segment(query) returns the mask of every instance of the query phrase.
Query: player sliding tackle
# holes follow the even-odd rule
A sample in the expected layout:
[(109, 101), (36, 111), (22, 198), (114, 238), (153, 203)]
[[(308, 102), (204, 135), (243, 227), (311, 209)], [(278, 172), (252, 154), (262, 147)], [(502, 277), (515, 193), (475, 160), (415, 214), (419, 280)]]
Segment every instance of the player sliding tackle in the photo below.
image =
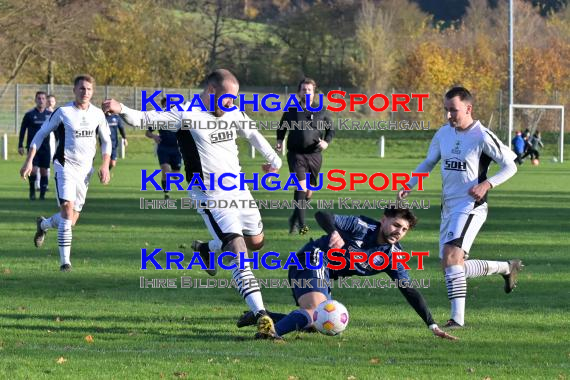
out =
[[(312, 327), (314, 311), (320, 303), (332, 298), (330, 289), (325, 284), (331, 280), (351, 276), (371, 276), (384, 272), (393, 280), (397, 281), (401, 293), (435, 335), (442, 338), (453, 340), (457, 338), (441, 330), (434, 320), (422, 294), (416, 289), (405, 286), (410, 284), (410, 277), (402, 264), (398, 263), (396, 269), (392, 269), (392, 253), (404, 251), (399, 242), (404, 238), (408, 231), (415, 226), (417, 219), (409, 209), (386, 209), (381, 220), (377, 221), (370, 218), (330, 214), (318, 211), (315, 218), (319, 224), (328, 234), (306, 244), (297, 254), (300, 262), (305, 263), (305, 255), (311, 255), (311, 265), (317, 265), (320, 256), (325, 264), (318, 270), (300, 269), (295, 266), (290, 267), (288, 276), (293, 286), (293, 297), (300, 308), (287, 315), (275, 313), (269, 313), (276, 323), (275, 327), (278, 338), (294, 330), (302, 330)], [(377, 251), (386, 253), (390, 264), (383, 270), (374, 269), (368, 262), (354, 263), (354, 269), (350, 269), (350, 264), (347, 259), (345, 268), (331, 269), (327, 267), (328, 261), (325, 252), (333, 248), (344, 249), (346, 253), (354, 251), (362, 252), (369, 257)], [(256, 322), (252, 312), (246, 312), (238, 321), (238, 327), (252, 325)], [(376, 256), (373, 263), (380, 267), (384, 263), (384, 257)], [(310, 282), (311, 286), (299, 287), (292, 280), (297, 280), (301, 283)]]
[[(517, 274), (522, 266), (521, 260), (501, 261), (467, 260), (472, 245), (487, 216), (487, 194), (489, 190), (503, 183), (513, 176), (517, 170), (514, 160), (516, 156), (489, 130), (478, 121), (473, 119), (473, 97), (466, 88), (456, 87), (447, 92), (444, 99), (444, 105), (449, 123), (441, 127), (432, 140), (427, 157), (413, 172), (429, 173), (441, 159), (442, 191), (442, 203), (440, 233), (440, 258), (444, 269), (448, 295), (451, 305), (451, 317), (445, 327), (454, 328), (463, 327), (466, 295), (467, 289), (466, 279), (496, 274), (502, 275), (505, 280), (505, 292), (510, 293), (516, 285)], [(501, 166), (496, 174), (487, 179), (488, 167), (493, 160)], [(398, 195), (400, 199), (406, 198), (410, 191), (400, 190)], [(413, 177), (407, 185), (411, 190), (418, 182)]]
[[(201, 98), (203, 103), (210, 109), (210, 94), (214, 94), (216, 110), (212, 113), (198, 109), (187, 111), (172, 110), (163, 112), (151, 111), (143, 112), (131, 109), (115, 100), (106, 100), (103, 104), (103, 110), (108, 113), (120, 114), (129, 124), (133, 125), (154, 123), (160, 121), (173, 124), (179, 129), (177, 133), (178, 142), (184, 161), (186, 178), (192, 178), (194, 173), (200, 173), (206, 188), (210, 188), (210, 174), (214, 173), (217, 178), (224, 173), (233, 173), (235, 177), (226, 176), (223, 182), (226, 188), (236, 185), (236, 190), (224, 191), (218, 187), (204, 191), (194, 188), (190, 192), (191, 199), (202, 203), (211, 200), (246, 200), (248, 205), (253, 198), (248, 189), (240, 190), (237, 181), (241, 168), (238, 158), (238, 149), (235, 141), (238, 135), (246, 138), (269, 162), (261, 166), (264, 172), (277, 172), (282, 163), (279, 157), (266, 140), (257, 130), (248, 128), (224, 130), (220, 128), (220, 123), (243, 122), (239, 125), (249, 126), (251, 120), (245, 113), (237, 111), (224, 112), (218, 105), (218, 99), (225, 94), (238, 95), (239, 83), (235, 76), (227, 70), (216, 70), (207, 76)], [(248, 262), (243, 270), (239, 270), (239, 252), (247, 252), (247, 249), (258, 250), (264, 246), (263, 226), (258, 208), (199, 208), (198, 210), (213, 238), (211, 247), (204, 243), (197, 249), (207, 257), (210, 250), (215, 251), (221, 249), (236, 253), (237, 257), (234, 261), (236, 268), (232, 270), (232, 275), (238, 285), (238, 290), (255, 316), (258, 326), (258, 337), (272, 337), (274, 333), (273, 322), (265, 310), (259, 286), (251, 281), (254, 277)], [(184, 119), (190, 119), (207, 128), (180, 129)], [(232, 108), (233, 99), (226, 97), (223, 101), (223, 107)], [(211, 129), (212, 124), (216, 124), (218, 129)]]

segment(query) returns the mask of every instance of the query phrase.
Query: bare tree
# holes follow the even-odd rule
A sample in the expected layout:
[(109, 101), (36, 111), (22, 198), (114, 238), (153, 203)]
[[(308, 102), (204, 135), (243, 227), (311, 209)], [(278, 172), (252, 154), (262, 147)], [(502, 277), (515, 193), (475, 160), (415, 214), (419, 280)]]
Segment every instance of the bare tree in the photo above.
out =
[[(39, 0), (32, 2), (23, 2), (16, 0), (1, 0), (0, 5), (0, 31), (2, 36), (0, 40), (0, 67), (9, 68), (6, 72), (0, 68), (0, 77), (4, 78), (5, 87), (0, 90), (0, 98), (5, 94), (9, 85), (26, 69), (35, 70), (34, 78), (45, 78), (35, 67), (31, 67), (32, 62), (46, 63), (52, 61), (51, 67), (53, 70), (53, 64), (59, 60), (71, 59), (82, 43), (82, 31), (89, 28), (92, 13), (101, 8), (95, 1), (87, 1), (71, 0), (64, 2), (53, 0)], [(53, 71), (49, 76), (49, 81), (53, 82)]]

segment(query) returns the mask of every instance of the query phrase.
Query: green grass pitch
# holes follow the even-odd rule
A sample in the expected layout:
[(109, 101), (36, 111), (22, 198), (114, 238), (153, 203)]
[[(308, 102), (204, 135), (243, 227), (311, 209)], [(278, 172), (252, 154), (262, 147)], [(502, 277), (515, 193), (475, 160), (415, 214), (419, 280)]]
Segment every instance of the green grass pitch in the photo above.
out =
[[(192, 240), (209, 238), (207, 231), (195, 210), (140, 210), (139, 197), (161, 199), (160, 192), (140, 192), (140, 169), (158, 168), (149, 140), (132, 136), (127, 159), (119, 161), (110, 186), (102, 186), (93, 178), (84, 212), (73, 232), (72, 261), (75, 269), (70, 273), (59, 273), (56, 232), (51, 230), (42, 249), (33, 247), (36, 215), (52, 215), (56, 209), (52, 182), (47, 202), (27, 201), (27, 184), (17, 175), (23, 160), (13, 154), (10, 161), (0, 163), (0, 378), (7, 379), (218, 379), (314, 379), (445, 378), (490, 379), (534, 378), (567, 379), (570, 374), (570, 236), (570, 163), (554, 164), (545, 159), (538, 168), (525, 163), (513, 179), (490, 193), (490, 215), (472, 250), (470, 257), (488, 259), (522, 258), (526, 266), (519, 279), (519, 286), (511, 295), (505, 295), (500, 275), (468, 281), (466, 328), (456, 333), (460, 340), (453, 342), (435, 339), (396, 289), (336, 289), (333, 296), (348, 307), (352, 321), (341, 337), (299, 333), (288, 335), (284, 344), (253, 340), (254, 329), (236, 329), (235, 320), (247, 307), (234, 289), (140, 289), (138, 277), (156, 278), (209, 277), (199, 270), (140, 271), (140, 248), (160, 248), (188, 253)], [(324, 156), (324, 170), (340, 168), (350, 171), (378, 172), (411, 171), (427, 151), (428, 141), (387, 140), (388, 159), (378, 159), (375, 140), (338, 138)], [(412, 278), (431, 279), (431, 288), (422, 290), (437, 321), (444, 324), (449, 312), (445, 286), (437, 257), (440, 185), (439, 170), (426, 181), (424, 193), (414, 192), (412, 199), (430, 200), (431, 209), (417, 211), (421, 223), (403, 242), (408, 250), (430, 250), (424, 271), (411, 270)], [(288, 210), (262, 210), (266, 236), (265, 249), (285, 253), (299, 248), (308, 238), (321, 236), (309, 210), (308, 214), (312, 229), (308, 237), (287, 235)], [(265, 305), (273, 311), (287, 312), (295, 308), (289, 289), (263, 289)], [(362, 185), (355, 192), (338, 194), (324, 189), (314, 199), (336, 199), (341, 196), (366, 200), (380, 197)], [(293, 193), (260, 191), (253, 194), (258, 199), (290, 199)], [(244, 151), (241, 158), (246, 173), (260, 170), (261, 158), (251, 160)], [(286, 278), (286, 272), (259, 270), (257, 278)], [(378, 217), (382, 210), (336, 210)], [(383, 191), (381, 198), (393, 199), (396, 193)], [(174, 198), (184, 197), (184, 192), (175, 192)]]

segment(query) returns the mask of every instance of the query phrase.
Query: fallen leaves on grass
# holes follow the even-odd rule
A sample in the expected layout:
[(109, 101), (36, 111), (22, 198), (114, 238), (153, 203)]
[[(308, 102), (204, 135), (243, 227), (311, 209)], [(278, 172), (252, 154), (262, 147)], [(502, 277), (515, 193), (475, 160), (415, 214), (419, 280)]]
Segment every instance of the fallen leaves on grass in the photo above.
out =
[(58, 364), (63, 364), (68, 361), (67, 360), (67, 359), (62, 356), (58, 358), (56, 362)]
[(86, 335), (88, 336), (84, 336), (86, 337), (84, 338), (87, 343), (92, 343), (94, 342), (94, 338), (90, 335)]
[(378, 364), (380, 363), (380, 359), (375, 357), (376, 358), (371, 358), (369, 362), (371, 363), (369, 364)]
[(181, 379), (185, 379), (188, 378), (188, 373), (186, 372), (174, 372), (174, 376)]

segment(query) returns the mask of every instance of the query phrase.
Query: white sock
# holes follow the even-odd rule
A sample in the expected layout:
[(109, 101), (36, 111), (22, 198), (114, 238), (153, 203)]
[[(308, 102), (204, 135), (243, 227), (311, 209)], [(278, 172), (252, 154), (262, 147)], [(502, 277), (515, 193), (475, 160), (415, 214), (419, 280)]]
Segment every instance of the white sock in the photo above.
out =
[(41, 229), (45, 231), (46, 231), (52, 228), (58, 228), (59, 224), (62, 219), (60, 214), (59, 212), (49, 217), (51, 218), (44, 219), (41, 223)]
[(60, 259), (61, 265), (70, 264), (70, 255), (72, 236), (72, 221), (68, 219), (61, 218), (58, 228), (58, 246), (60, 255)]
[(508, 262), (502, 261), (487, 261), (487, 262), (489, 266), (489, 274), (495, 274), (508, 275), (510, 272), (510, 270)]
[(448, 297), (451, 303), (451, 318), (460, 325), (464, 325), (465, 300), (467, 289), (465, 273), (464, 267), (461, 265), (453, 265), (445, 268), (445, 276), (448, 293)]
[(237, 289), (240, 294), (245, 300), (251, 311), (255, 314), (262, 310), (265, 310), (259, 286), (256, 282), (252, 282), (256, 279), (249, 266), (249, 263), (246, 264), (243, 270), (239, 270), (239, 260), (233, 260), (232, 264), (236, 263), (236, 268), (232, 269), (232, 276), (238, 285)]
[(510, 273), (509, 266), (507, 262), (492, 261), (482, 260), (473, 260), (466, 260), (464, 264), (465, 264), (465, 274), (466, 278), (474, 278), (497, 274), (505, 275)]
[(220, 252), (222, 246), (222, 242), (219, 240), (210, 240), (208, 243), (208, 247), (210, 251), (218, 253)]
[(40, 169), (38, 168), (35, 173), (36, 174), (36, 178), (35, 183), (34, 185), (36, 189), (39, 189), (40, 187), (40, 180), (41, 176), (40, 173)]

